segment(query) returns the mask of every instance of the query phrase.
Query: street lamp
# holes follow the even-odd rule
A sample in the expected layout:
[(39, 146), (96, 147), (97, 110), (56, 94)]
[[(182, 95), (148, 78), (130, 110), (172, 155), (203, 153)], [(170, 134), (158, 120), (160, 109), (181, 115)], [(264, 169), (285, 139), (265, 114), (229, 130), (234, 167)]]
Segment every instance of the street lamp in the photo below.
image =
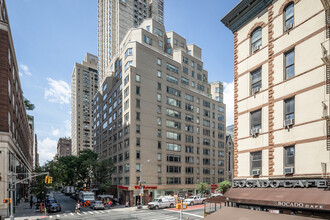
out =
[(140, 181), (141, 185), (140, 198), (141, 208), (143, 204), (142, 197), (143, 190), (142, 179), (142, 168), (143, 164), (147, 163), (151, 161), (149, 158), (147, 161), (143, 162), (140, 166)]

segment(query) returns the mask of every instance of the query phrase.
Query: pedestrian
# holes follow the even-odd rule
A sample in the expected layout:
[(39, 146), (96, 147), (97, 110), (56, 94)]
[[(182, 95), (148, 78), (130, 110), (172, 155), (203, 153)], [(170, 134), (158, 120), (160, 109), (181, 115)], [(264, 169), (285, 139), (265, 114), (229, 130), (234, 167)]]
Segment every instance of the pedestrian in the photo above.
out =
[(32, 210), (33, 202), (33, 198), (31, 194), (30, 201), (30, 207)]
[(110, 209), (112, 204), (111, 200), (109, 200), (108, 205), (108, 209)]
[(76, 212), (79, 213), (80, 213), (80, 204), (81, 203), (77, 202), (76, 207)]

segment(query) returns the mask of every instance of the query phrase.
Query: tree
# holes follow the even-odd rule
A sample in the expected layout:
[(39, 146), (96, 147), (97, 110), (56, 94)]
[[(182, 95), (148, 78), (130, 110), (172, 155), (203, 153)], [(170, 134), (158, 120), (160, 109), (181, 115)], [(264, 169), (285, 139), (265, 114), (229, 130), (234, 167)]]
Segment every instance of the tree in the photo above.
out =
[(201, 182), (197, 184), (197, 188), (201, 195), (202, 194), (203, 195), (207, 190), (207, 188), (208, 184), (206, 183)]
[(93, 170), (95, 170), (98, 165), (98, 154), (90, 150), (85, 150), (80, 152), (77, 159), (76, 170), (78, 186), (81, 187), (83, 187), (83, 185), (88, 183), (93, 176)]
[(115, 167), (111, 159), (102, 159), (104, 160), (100, 160), (98, 164), (93, 171), (94, 180), (97, 185), (98, 183), (100, 193), (107, 192), (107, 191), (111, 185), (111, 176), (114, 170), (114, 166)]
[[(40, 175), (42, 176), (38, 176), (32, 181), (31, 188), (31, 193), (33, 193), (37, 198), (37, 199), (41, 201), (45, 199), (46, 197), (47, 190), (46, 186), (44, 182), (45, 178), (45, 175)], [(38, 167), (33, 171), (36, 173), (44, 172), (44, 169), (40, 167)]]
[(220, 183), (218, 185), (217, 191), (222, 192), (220, 193), (225, 193), (232, 185), (230, 181), (226, 180), (225, 180)]
[[(24, 103), (26, 110), (33, 111), (35, 109), (35, 105), (28, 100), (29, 99), (24, 98)], [(31, 120), (32, 120), (32, 116), (28, 114), (27, 115), (28, 119)]]

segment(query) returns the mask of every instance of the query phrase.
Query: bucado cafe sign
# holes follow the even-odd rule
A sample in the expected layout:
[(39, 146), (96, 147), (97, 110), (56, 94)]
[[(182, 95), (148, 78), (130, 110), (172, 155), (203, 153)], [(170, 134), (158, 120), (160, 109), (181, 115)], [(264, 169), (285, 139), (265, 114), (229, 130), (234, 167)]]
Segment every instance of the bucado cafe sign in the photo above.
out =
[(282, 187), (287, 188), (306, 188), (313, 187), (322, 188), (326, 188), (329, 186), (329, 182), (326, 180), (316, 179), (312, 179), (310, 180), (234, 180), (232, 186), (234, 188), (269, 188), (267, 187), (276, 188)]

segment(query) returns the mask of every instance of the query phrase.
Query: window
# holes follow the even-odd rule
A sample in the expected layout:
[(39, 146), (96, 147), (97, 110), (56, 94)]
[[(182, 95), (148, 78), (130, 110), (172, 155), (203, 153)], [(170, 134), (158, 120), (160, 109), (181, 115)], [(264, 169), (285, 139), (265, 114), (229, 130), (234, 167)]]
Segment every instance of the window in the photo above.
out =
[(162, 96), (161, 98), (161, 94), (157, 94), (157, 101), (161, 102)]
[(126, 60), (127, 56), (132, 55), (132, 48), (128, 48), (125, 53), (125, 58)]
[(140, 100), (138, 99), (136, 99), (136, 108), (140, 108)]
[(139, 172), (141, 167), (140, 168), (140, 164), (136, 164), (136, 171)]
[(140, 151), (136, 151), (136, 159), (140, 159), (141, 158), (141, 154)]
[(139, 74), (136, 74), (136, 82), (141, 82), (141, 78)]
[(171, 42), (171, 38), (167, 38), (167, 43), (170, 44)]
[(259, 171), (261, 175), (262, 161), (262, 151), (257, 151), (259, 152), (251, 152), (250, 159), (251, 157), (251, 174), (252, 176), (252, 171), (255, 170), (259, 170)]
[(161, 129), (158, 129), (157, 132), (157, 136), (159, 137), (163, 136), (161, 134)]
[(166, 109), (166, 114), (169, 116), (180, 119), (181, 117), (181, 113), (177, 111), (170, 109)]
[(157, 75), (160, 79), (162, 75), (162, 72), (158, 70), (157, 73)]
[(158, 43), (159, 47), (163, 47), (163, 41), (159, 40)]
[(159, 58), (157, 58), (157, 64), (161, 66), (162, 64), (162, 60)]
[(184, 66), (182, 71), (187, 74), (188, 74), (188, 68), (185, 67)]
[(161, 174), (161, 165), (158, 165), (157, 169), (159, 174), (160, 172)]
[(185, 94), (185, 99), (189, 101), (193, 101), (192, 102), (194, 101), (194, 96), (187, 94)]
[(167, 86), (167, 93), (180, 97), (181, 97), (181, 91), (178, 90), (171, 87)]
[(181, 134), (179, 133), (171, 132), (167, 131), (166, 134), (166, 138), (174, 140), (181, 140)]
[(161, 149), (161, 141), (158, 141), (158, 149)]
[(161, 90), (161, 83), (157, 82), (157, 90)]
[(181, 129), (181, 123), (180, 122), (176, 122), (171, 120), (166, 120), (166, 126), (171, 128), (180, 129)]
[(158, 153), (157, 157), (158, 161), (161, 161), (162, 160), (161, 153)]
[(167, 184), (181, 184), (181, 178), (179, 177), (167, 177)]
[(140, 126), (140, 125), (136, 125), (136, 133), (140, 133), (140, 129), (141, 131)]
[(140, 112), (136, 112), (136, 120), (140, 120)]
[(260, 48), (262, 44), (262, 31), (261, 27), (259, 27), (253, 31), (251, 35), (251, 49), (252, 53), (253, 53), (259, 49), (260, 49)]
[(178, 78), (168, 75), (167, 76), (167, 81), (172, 82), (170, 83), (178, 84)]
[(181, 107), (181, 101), (168, 97), (166, 97), (167, 103), (167, 104), (177, 107)]
[(295, 99), (293, 98), (288, 99), (284, 100), (284, 114), (285, 120), (294, 119), (294, 109)]
[(157, 106), (157, 113), (160, 114), (161, 114), (161, 106)]
[(294, 50), (292, 50), (284, 54), (285, 58), (284, 63), (285, 61), (285, 79), (288, 79), (294, 76)]
[(261, 129), (261, 109), (258, 110), (253, 112), (251, 112), (251, 129)]
[(290, 147), (285, 147), (284, 150), (284, 167), (294, 167), (294, 162), (295, 150), (294, 146), (288, 146)]
[(146, 30), (149, 31), (150, 31), (150, 26), (146, 26)]
[(149, 37), (145, 35), (144, 36), (144, 42), (150, 45), (152, 45), (152, 39)]
[(125, 65), (125, 71), (127, 71), (127, 70), (133, 63), (133, 61), (128, 61)]
[(181, 83), (184, 84), (189, 85), (189, 80), (187, 78), (183, 77), (181, 77)]
[(179, 155), (167, 155), (167, 161), (172, 162), (181, 162), (181, 156)]
[(186, 184), (194, 184), (193, 178), (194, 179), (193, 177), (187, 177), (186, 180)]
[(161, 118), (158, 117), (157, 120), (157, 124), (160, 125), (162, 124)]
[(178, 67), (175, 66), (169, 63), (168, 62), (166, 66), (167, 70), (169, 70), (175, 73), (178, 73)]
[(284, 12), (284, 31), (286, 31), (292, 28), (294, 23), (294, 5), (295, 4), (291, 3), (285, 7)]
[(171, 48), (167, 48), (166, 51), (168, 54), (171, 54), (172, 50)]
[(154, 33), (161, 37), (163, 36), (163, 31), (159, 30), (161, 29), (155, 28), (154, 29)]
[(186, 146), (185, 148), (185, 152), (188, 153), (194, 153), (193, 148), (193, 146)]
[(183, 62), (187, 64), (188, 64), (188, 58), (187, 58), (183, 56), (182, 59)]
[(166, 145), (166, 149), (170, 151), (175, 151), (180, 152), (181, 150), (181, 145), (172, 143), (167, 143)]
[(127, 87), (124, 91), (124, 98), (126, 98), (129, 94), (129, 87)]
[(167, 166), (167, 173), (181, 173), (181, 167), (179, 166)]
[(261, 72), (262, 72), (260, 67), (259, 69), (255, 70), (256, 71), (251, 72), (251, 94), (254, 94), (256, 90), (260, 89), (262, 85)]
[(140, 87), (138, 86), (136, 86), (136, 94), (139, 95), (140, 95)]

